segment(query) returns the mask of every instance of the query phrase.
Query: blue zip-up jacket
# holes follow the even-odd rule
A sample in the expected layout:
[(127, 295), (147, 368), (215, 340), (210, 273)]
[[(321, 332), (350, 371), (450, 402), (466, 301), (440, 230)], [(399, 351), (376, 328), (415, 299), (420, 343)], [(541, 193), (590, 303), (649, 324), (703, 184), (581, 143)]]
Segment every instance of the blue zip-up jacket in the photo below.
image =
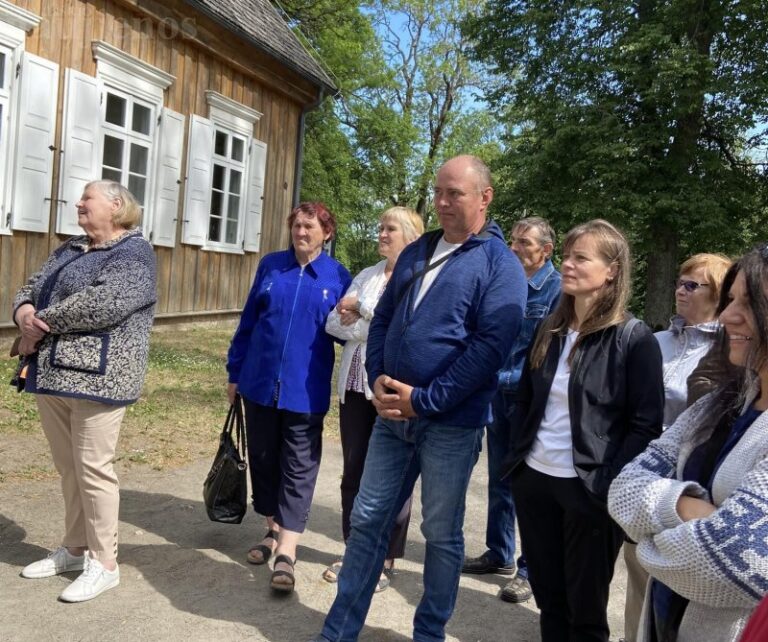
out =
[(504, 365), (498, 374), (498, 380), (499, 390), (508, 393), (515, 393), (520, 379), (528, 348), (533, 339), (536, 329), (541, 322), (556, 306), (560, 298), (562, 277), (549, 259), (548, 261), (528, 279), (527, 302), (521, 328)]
[(261, 261), (228, 353), (227, 371), (229, 383), (237, 383), (240, 394), (252, 402), (300, 413), (326, 413), (330, 404), (331, 378), (334, 361), (333, 339), (324, 330), (326, 318), (351, 283), (351, 275), (340, 263), (323, 253), (303, 268), (297, 262), (293, 249), (267, 255)]
[(411, 281), (426, 265), (429, 244), (442, 230), (426, 234), (405, 248), (399, 257), (389, 283), (376, 309), (369, 331), (366, 365), (370, 383), (383, 373), (414, 387), (410, 401), (418, 416), (450, 425), (480, 428), (490, 420), (489, 404), (497, 385), (496, 373), (505, 359), (520, 328), (527, 292), (525, 275), (518, 259), (508, 250), (499, 227), (490, 221), (480, 234), (471, 236), (444, 264), (432, 285), (414, 312), (413, 304), (422, 280)]

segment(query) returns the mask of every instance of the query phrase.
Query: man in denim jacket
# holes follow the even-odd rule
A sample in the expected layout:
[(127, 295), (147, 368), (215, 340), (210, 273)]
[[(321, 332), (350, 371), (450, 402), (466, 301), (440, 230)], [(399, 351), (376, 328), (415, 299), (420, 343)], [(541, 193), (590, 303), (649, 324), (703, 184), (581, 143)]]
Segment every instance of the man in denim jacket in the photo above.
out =
[(528, 217), (517, 222), (511, 231), (510, 248), (521, 261), (528, 280), (528, 298), (522, 327), (503, 367), (498, 373), (498, 388), (492, 402), (493, 420), (487, 427), (487, 451), (489, 473), (488, 494), (488, 511), (486, 531), (486, 551), (478, 557), (464, 559), (462, 573), (478, 574), (495, 573), (502, 575), (514, 576), (501, 591), (501, 599), (510, 602), (524, 602), (532, 596), (524, 555), (520, 555), (515, 565), (515, 509), (508, 481), (501, 481), (501, 466), (508, 449), (511, 429), (507, 416), (521, 374), (527, 351), (539, 323), (548, 315), (558, 302), (561, 289), (561, 276), (550, 260), (554, 249), (555, 235), (549, 223), (540, 217)]

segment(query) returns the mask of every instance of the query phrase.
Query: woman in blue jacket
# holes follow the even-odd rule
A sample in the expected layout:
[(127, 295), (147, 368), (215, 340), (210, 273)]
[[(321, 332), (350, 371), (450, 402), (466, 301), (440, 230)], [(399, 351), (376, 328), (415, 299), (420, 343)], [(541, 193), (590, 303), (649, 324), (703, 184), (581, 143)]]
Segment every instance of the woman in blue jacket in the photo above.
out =
[(287, 250), (270, 254), (262, 259), (228, 353), (228, 395), (231, 403), (240, 394), (244, 401), (253, 505), (256, 512), (266, 517), (268, 529), (263, 539), (248, 552), (247, 560), (254, 564), (264, 564), (276, 553), (271, 585), (274, 590), (291, 592), (295, 583), (293, 570), (299, 538), (306, 526), (320, 463), (323, 420), (329, 406), (334, 353), (333, 340), (324, 330), (326, 319), (351, 282), (350, 274), (342, 265), (322, 251), (324, 243), (334, 237), (337, 225), (333, 214), (321, 203), (302, 203), (287, 217), (293, 246)]

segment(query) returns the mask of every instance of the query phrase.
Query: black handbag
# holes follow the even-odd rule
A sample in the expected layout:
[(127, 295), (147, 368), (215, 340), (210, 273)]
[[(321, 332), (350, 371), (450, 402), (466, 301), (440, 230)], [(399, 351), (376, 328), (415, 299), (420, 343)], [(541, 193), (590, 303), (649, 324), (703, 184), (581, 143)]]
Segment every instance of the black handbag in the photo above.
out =
[(220, 444), (212, 465), (203, 485), (203, 495), (208, 517), (213, 521), (225, 523), (240, 524), (247, 510), (247, 465), (245, 461), (246, 445), (241, 399), (238, 395), (231, 406), (220, 437)]

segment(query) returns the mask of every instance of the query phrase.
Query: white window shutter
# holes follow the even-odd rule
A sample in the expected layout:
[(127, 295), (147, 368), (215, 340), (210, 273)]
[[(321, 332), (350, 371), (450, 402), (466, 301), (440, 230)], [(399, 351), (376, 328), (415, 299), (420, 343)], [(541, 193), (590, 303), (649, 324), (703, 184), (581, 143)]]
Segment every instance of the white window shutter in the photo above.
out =
[(182, 234), (182, 242), (189, 244), (201, 246), (206, 244), (211, 200), (212, 178), (212, 162), (214, 151), (214, 126), (211, 121), (196, 115), (191, 115), (188, 146), (187, 171), (187, 176)]
[(159, 134), (159, 148), (154, 208), (154, 218), (152, 228), (152, 243), (159, 246), (174, 247), (176, 239), (177, 218), (178, 213), (184, 126), (185, 118), (183, 114), (164, 108), (162, 112)]
[(101, 134), (100, 87), (98, 79), (68, 68), (65, 77), (65, 92), (62, 141), (62, 156), (58, 216), (56, 231), (60, 234), (78, 235), (84, 233), (77, 223), (76, 204), (80, 199), (86, 184), (101, 177), (100, 164)]
[(19, 98), (19, 113), (15, 148), (11, 213), (12, 227), (16, 230), (47, 233), (49, 228), (53, 165), (53, 150), (57, 109), (58, 87), (58, 64), (25, 52), (22, 58)]
[(250, 153), (249, 181), (248, 188), (243, 250), (255, 252), (260, 250), (262, 226), (263, 204), (267, 151), (266, 143), (254, 139), (251, 144)]

